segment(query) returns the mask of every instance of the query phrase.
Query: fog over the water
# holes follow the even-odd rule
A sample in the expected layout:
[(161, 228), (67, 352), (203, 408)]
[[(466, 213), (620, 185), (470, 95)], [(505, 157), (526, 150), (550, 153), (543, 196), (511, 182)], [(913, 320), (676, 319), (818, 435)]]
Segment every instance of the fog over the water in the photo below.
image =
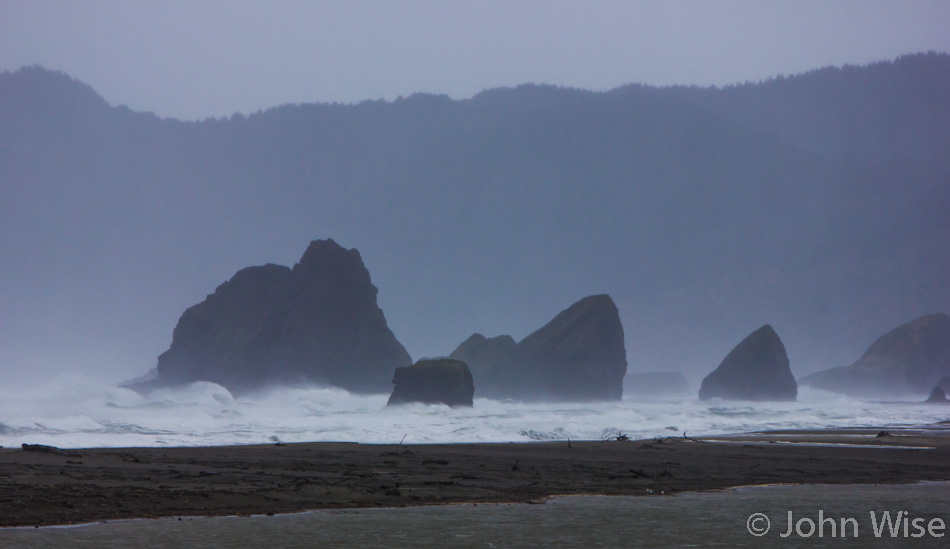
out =
[[(888, 403), (868, 402), (804, 387), (797, 402), (767, 403), (713, 401), (700, 403), (694, 396), (618, 402), (571, 403), (518, 403), (476, 399), (474, 408), (451, 408), (441, 405), (408, 405), (386, 408), (387, 395), (353, 395), (335, 388), (303, 387), (282, 388), (236, 398), (218, 385), (200, 381), (180, 389), (156, 391), (146, 396), (81, 376), (63, 376), (32, 390), (0, 390), (0, 446), (10, 448), (25, 443), (75, 448), (102, 447), (183, 446), (338, 441), (369, 443), (445, 443), (598, 440), (623, 434), (637, 438), (691, 435), (696, 436), (775, 429), (814, 429), (818, 428), (932, 424), (946, 419), (946, 406), (923, 406), (914, 402)], [(871, 430), (867, 438), (873, 438), (878, 431)]]
[[(705, 2), (531, 3), (270, 3), (10, 2), (0, 5), (0, 174), (0, 369), (6, 385), (35, 386), (66, 372), (110, 384), (145, 373), (168, 346), (178, 316), (243, 267), (268, 263), (293, 265), (311, 239), (331, 238), (362, 253), (390, 327), (414, 358), (446, 354), (473, 332), (522, 338), (583, 296), (609, 292), (621, 310), (630, 371), (682, 370), (695, 386), (747, 333), (769, 322), (784, 340), (795, 376), (852, 362), (881, 334), (919, 315), (950, 310), (948, 205), (946, 55), (916, 58), (888, 71), (901, 54), (950, 51), (944, 2)], [(725, 90), (624, 86), (629, 83), (722, 85), (881, 60), (874, 71), (831, 70)], [(113, 398), (90, 385), (90, 393), (131, 410), (153, 405), (118, 389)], [(763, 111), (747, 108), (746, 95), (754, 95)], [(823, 94), (825, 84), (847, 95)], [(796, 96), (822, 103), (794, 104)]]

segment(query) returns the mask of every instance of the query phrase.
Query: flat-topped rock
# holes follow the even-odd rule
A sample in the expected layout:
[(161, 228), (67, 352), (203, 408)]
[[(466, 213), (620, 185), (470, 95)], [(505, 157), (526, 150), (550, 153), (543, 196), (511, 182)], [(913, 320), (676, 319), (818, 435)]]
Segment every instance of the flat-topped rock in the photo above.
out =
[(445, 404), (451, 406), (473, 406), (474, 384), (472, 375), (466, 363), (452, 359), (428, 359), (419, 361), (413, 365), (396, 368), (392, 382), (394, 388), (387, 405), (417, 402), (429, 404)]

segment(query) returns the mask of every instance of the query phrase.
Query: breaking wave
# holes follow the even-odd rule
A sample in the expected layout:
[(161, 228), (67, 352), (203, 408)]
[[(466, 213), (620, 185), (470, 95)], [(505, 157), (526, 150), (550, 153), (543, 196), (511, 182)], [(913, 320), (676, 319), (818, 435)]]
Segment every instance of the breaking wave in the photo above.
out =
[(77, 375), (58, 379), (41, 390), (0, 390), (0, 446), (16, 447), (23, 443), (46, 444), (70, 448), (93, 447), (182, 446), (322, 441), (351, 441), (363, 443), (446, 443), (575, 440), (603, 439), (621, 432), (635, 439), (686, 433), (692, 436), (776, 429), (800, 429), (878, 425), (912, 425), (929, 424), (949, 419), (950, 407), (903, 403), (866, 402), (802, 386), (797, 403), (701, 402), (694, 396), (665, 400), (588, 403), (523, 403), (476, 399), (473, 409), (417, 404), (386, 408), (388, 395), (356, 395), (337, 388), (311, 387), (282, 388), (235, 398), (227, 389), (209, 382), (194, 383), (183, 388), (158, 390), (144, 397), (128, 389), (105, 385)]

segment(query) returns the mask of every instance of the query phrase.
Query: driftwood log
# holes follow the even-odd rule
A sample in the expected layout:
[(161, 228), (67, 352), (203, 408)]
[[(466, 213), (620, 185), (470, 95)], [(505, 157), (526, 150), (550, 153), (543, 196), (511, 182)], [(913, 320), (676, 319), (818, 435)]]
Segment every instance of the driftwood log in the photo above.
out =
[(21, 450), (26, 451), (48, 453), (70, 457), (80, 457), (80, 454), (52, 446), (37, 444), (28, 444), (24, 443)]

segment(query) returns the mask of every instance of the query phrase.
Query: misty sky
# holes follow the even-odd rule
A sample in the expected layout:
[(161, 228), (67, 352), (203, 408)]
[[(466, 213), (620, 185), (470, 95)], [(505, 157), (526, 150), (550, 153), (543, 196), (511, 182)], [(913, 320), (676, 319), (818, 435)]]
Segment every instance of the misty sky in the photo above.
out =
[(487, 88), (533, 82), (601, 90), (628, 83), (721, 85), (801, 72), (826, 65), (861, 64), (921, 51), (950, 52), (950, 2), (865, 0), (588, 2), (484, 0), (472, 1), (185, 1), (105, 0), (83, 1), (3, 0), (0, 4), (0, 72), (32, 64), (63, 71), (88, 84), (112, 104), (184, 119), (247, 113), (289, 102), (346, 102), (395, 97), (421, 91), (465, 98)]

